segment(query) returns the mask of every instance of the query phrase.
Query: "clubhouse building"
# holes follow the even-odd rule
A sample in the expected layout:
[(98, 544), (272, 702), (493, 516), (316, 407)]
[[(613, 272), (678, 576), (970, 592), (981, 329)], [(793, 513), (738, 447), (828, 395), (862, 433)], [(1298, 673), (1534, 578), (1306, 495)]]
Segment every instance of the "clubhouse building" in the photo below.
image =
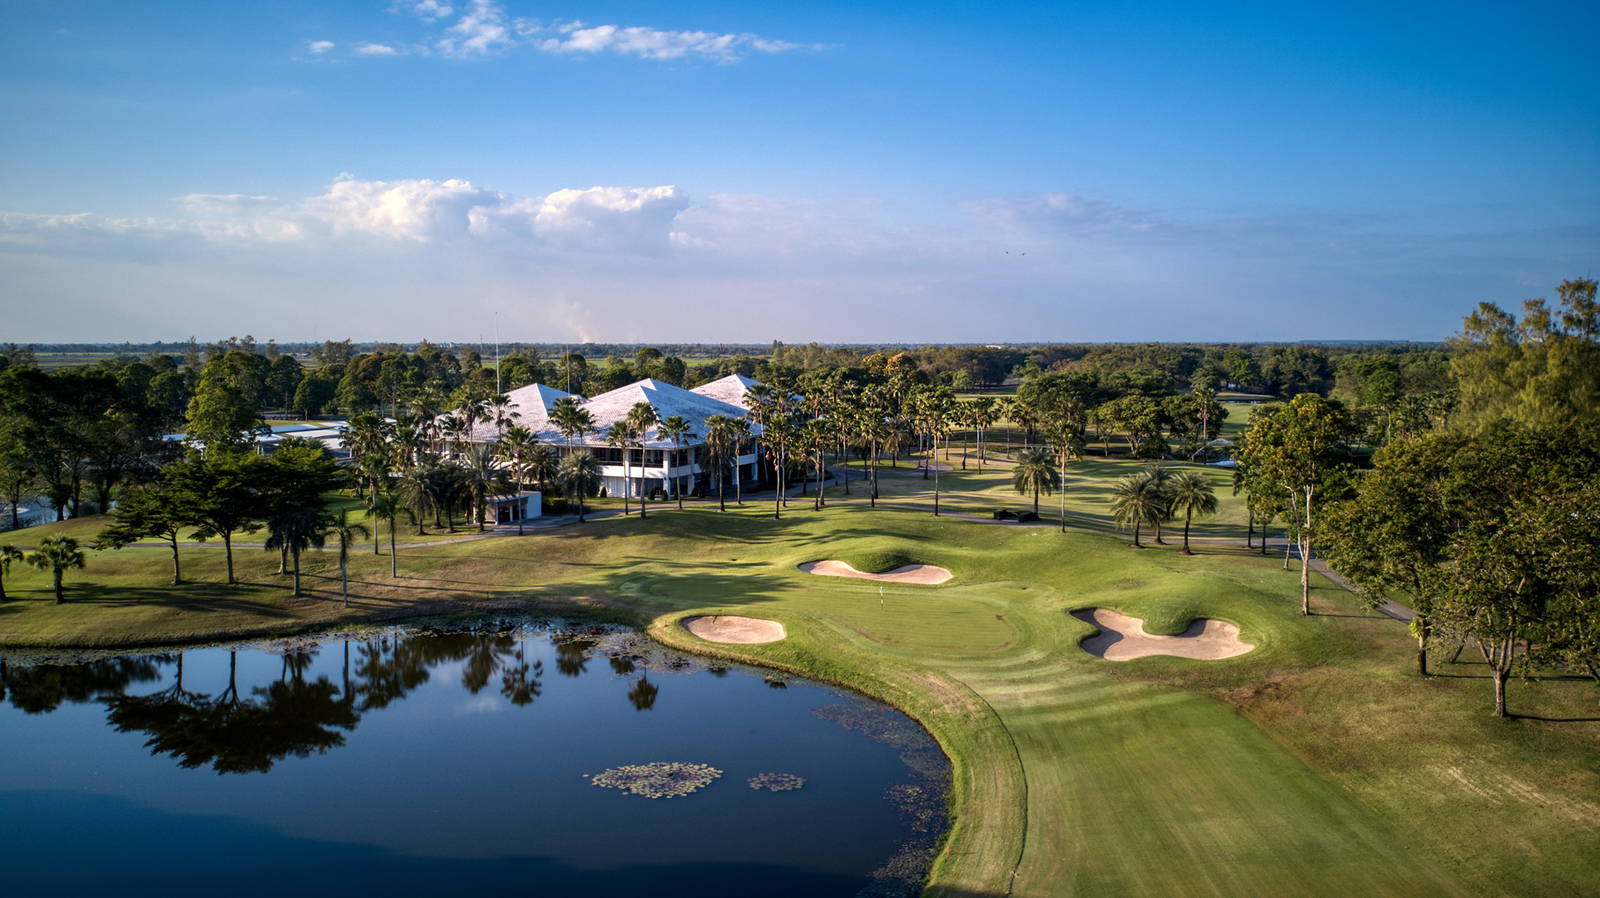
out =
[[(608, 496), (675, 496), (715, 488), (715, 472), (711, 470), (705, 451), (706, 419), (718, 415), (733, 418), (746, 418), (750, 407), (745, 393), (759, 382), (736, 373), (689, 390), (654, 379), (641, 380), (588, 399), (537, 382), (506, 393), (516, 417), (512, 424), (529, 430), (539, 441), (558, 447), (583, 447), (602, 465), (602, 486)], [(614, 424), (625, 419), (637, 402), (651, 405), (659, 421), (678, 415), (688, 422), (690, 431), (678, 444), (662, 435), (658, 426), (650, 427), (642, 436), (642, 447), (625, 450), (607, 445), (607, 431)], [(760, 425), (750, 422), (751, 437), (745, 440), (727, 480), (728, 487), (760, 481), (759, 449), (755, 436), (761, 433)], [(557, 403), (571, 396), (591, 415), (593, 431), (570, 439), (553, 424), (551, 415)], [(469, 439), (475, 442), (495, 443), (503, 431), (492, 422), (475, 422)]]

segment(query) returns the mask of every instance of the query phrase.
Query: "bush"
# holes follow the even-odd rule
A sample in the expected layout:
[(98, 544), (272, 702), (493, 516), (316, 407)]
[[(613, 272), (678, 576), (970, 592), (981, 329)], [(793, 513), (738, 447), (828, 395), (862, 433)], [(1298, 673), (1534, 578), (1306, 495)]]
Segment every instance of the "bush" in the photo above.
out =
[(560, 497), (553, 498), (545, 495), (541, 501), (541, 510), (543, 515), (565, 515), (572, 512), (571, 504), (568, 499)]
[(993, 512), (993, 520), (1006, 521), (1015, 520), (1015, 514), (1008, 509), (999, 509)]
[(1040, 519), (1037, 513), (1030, 511), (1024, 511), (1016, 514), (1016, 520), (1021, 523), (1027, 523), (1036, 522)]

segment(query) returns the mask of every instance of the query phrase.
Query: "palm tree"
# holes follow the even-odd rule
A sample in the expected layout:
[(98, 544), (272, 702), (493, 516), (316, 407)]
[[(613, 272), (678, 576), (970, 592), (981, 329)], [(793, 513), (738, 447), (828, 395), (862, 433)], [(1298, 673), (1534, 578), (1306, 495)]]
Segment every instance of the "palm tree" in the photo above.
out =
[(292, 560), (293, 597), (298, 598), (302, 597), (300, 560), (302, 552), (309, 548), (323, 548), (329, 527), (327, 512), (321, 506), (312, 504), (288, 509), (273, 518), (265, 549), (270, 550), (282, 550), (287, 552)]
[[(971, 403), (970, 420), (975, 429), (978, 449), (978, 466), (980, 473), (983, 471), (986, 458), (986, 431), (994, 423), (996, 414), (996, 402), (993, 398), (983, 397)], [(962, 464), (965, 470), (965, 457)]]
[(431, 469), (433, 465), (426, 463), (418, 463), (404, 471), (398, 481), (398, 493), (404, 500), (414, 518), (417, 528), (417, 535), (422, 536), (425, 532), (424, 526), (426, 517), (432, 501), (431, 480)]
[(36, 568), (51, 571), (56, 604), (64, 603), (63, 574), (65, 570), (85, 568), (85, 556), (78, 542), (74, 538), (63, 536), (51, 536), (43, 539), (36, 550), (26, 557), (27, 563)]
[(774, 499), (774, 519), (781, 519), (781, 513), (785, 491), (785, 472), (788, 450), (796, 439), (796, 429), (787, 415), (773, 415), (764, 423), (760, 439), (767, 447), (774, 471), (775, 490)]
[(516, 409), (509, 396), (504, 394), (497, 394), (487, 399), (487, 411), (497, 430), (497, 435), (503, 435), (511, 423), (520, 418), (520, 413)]
[(1043, 448), (1028, 448), (1022, 452), (1013, 471), (1013, 486), (1017, 493), (1025, 495), (1032, 492), (1034, 515), (1038, 514), (1040, 494), (1051, 495), (1061, 486), (1059, 472), (1049, 451)]
[(463, 483), (479, 532), (483, 532), (488, 503), (491, 499), (504, 493), (508, 484), (504, 475), (497, 464), (494, 450), (488, 444), (474, 443), (465, 452), (462, 464)]
[(1111, 508), (1114, 520), (1118, 527), (1122, 529), (1133, 528), (1133, 538), (1132, 547), (1141, 549), (1140, 531), (1147, 518), (1148, 511), (1145, 490), (1147, 481), (1137, 475), (1129, 475), (1118, 480), (1112, 487)]
[(732, 443), (732, 452), (728, 463), (733, 470), (736, 499), (736, 504), (742, 505), (742, 480), (739, 461), (744, 443), (752, 437), (753, 431), (752, 424), (749, 418), (743, 417), (729, 418), (729, 424)]
[(607, 433), (606, 443), (609, 448), (617, 449), (622, 455), (624, 474), (623, 498), (625, 516), (630, 513), (631, 470), (630, 465), (631, 447), (634, 442), (634, 435), (629, 421), (623, 419), (612, 424)]
[(731, 417), (720, 415), (712, 415), (705, 418), (706, 429), (705, 444), (709, 465), (716, 473), (719, 508), (721, 512), (726, 512), (725, 493), (726, 473), (729, 467), (729, 458), (735, 443), (735, 426)]
[[(659, 421), (658, 432), (661, 437), (670, 441), (675, 452), (681, 452), (683, 443), (694, 436), (689, 421), (680, 415), (673, 415)], [(674, 492), (676, 496), (679, 509), (683, 508), (683, 499), (682, 480), (681, 476), (674, 479)]]
[(814, 510), (821, 510), (825, 502), (823, 491), (826, 473), (825, 465), (827, 449), (833, 440), (834, 431), (827, 421), (819, 418), (807, 422), (802, 426), (799, 436), (799, 444), (805, 452), (815, 471), (817, 479), (817, 486), (814, 496)]
[[(538, 445), (537, 441), (525, 427), (518, 425), (507, 428), (495, 445), (496, 457), (510, 472), (518, 491), (525, 488), (531, 458), (534, 447)], [(520, 510), (517, 515), (518, 535), (524, 535), (524, 526), (523, 517)]]
[(1171, 499), (1172, 479), (1170, 470), (1157, 465), (1152, 465), (1144, 470), (1141, 475), (1148, 483), (1148, 493), (1150, 497), (1152, 514), (1149, 520), (1155, 528), (1154, 542), (1158, 545), (1167, 545), (1162, 538), (1162, 525), (1172, 517)]
[(453, 414), (444, 417), (439, 423), (439, 432), (444, 441), (449, 445), (452, 450), (458, 451), (463, 443), (468, 439), (471, 429), (470, 422), (464, 417), (458, 414)]
[(7, 601), (4, 585), (4, 578), (10, 571), (12, 563), (24, 559), (23, 550), (11, 545), (0, 546), (0, 602)]
[(1069, 422), (1063, 421), (1053, 425), (1047, 435), (1050, 447), (1055, 454), (1060, 476), (1060, 530), (1066, 532), (1066, 491), (1065, 487), (1067, 464), (1070, 459), (1081, 457), (1083, 449), (1083, 439), (1078, 429)]
[(648, 492), (644, 466), (644, 446), (649, 430), (659, 424), (660, 419), (655, 409), (650, 403), (641, 401), (632, 406), (627, 416), (633, 446), (639, 450), (641, 462), (641, 474), (639, 503), (642, 521), (647, 517), (646, 503)]
[(524, 464), (525, 476), (531, 479), (542, 491), (556, 480), (559, 467), (560, 458), (553, 446), (540, 442), (536, 442), (529, 447)]
[(568, 396), (558, 400), (552, 408), (550, 414), (551, 422), (566, 440), (568, 455), (573, 451), (572, 441), (580, 438), (594, 430), (594, 421), (589, 411), (581, 406), (575, 397)]
[(397, 579), (397, 546), (396, 529), (400, 512), (403, 507), (400, 496), (397, 492), (390, 490), (375, 496), (372, 503), (371, 515), (376, 520), (386, 521), (388, 526), (391, 561), (391, 579)]
[(601, 466), (587, 450), (579, 450), (569, 454), (561, 463), (558, 479), (578, 505), (578, 519), (580, 523), (584, 521), (584, 496), (598, 487), (602, 476)]
[(1212, 486), (1204, 475), (1196, 471), (1183, 471), (1172, 479), (1170, 493), (1170, 507), (1174, 512), (1181, 511), (1184, 515), (1184, 533), (1182, 554), (1188, 555), (1193, 554), (1189, 545), (1189, 533), (1191, 520), (1195, 514), (1208, 515), (1217, 512), (1218, 502)]
[(341, 510), (336, 518), (324, 519), (325, 535), (322, 539), (325, 543), (326, 535), (332, 535), (338, 542), (341, 592), (344, 607), (348, 607), (348, 560), (350, 548), (361, 539), (371, 538), (371, 531), (363, 524), (350, 521), (346, 511)]

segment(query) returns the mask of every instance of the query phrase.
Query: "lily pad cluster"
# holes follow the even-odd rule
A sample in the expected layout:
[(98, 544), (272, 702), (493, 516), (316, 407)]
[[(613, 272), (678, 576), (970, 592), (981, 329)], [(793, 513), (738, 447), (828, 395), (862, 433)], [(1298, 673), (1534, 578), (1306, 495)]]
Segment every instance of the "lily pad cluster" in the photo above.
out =
[(708, 785), (724, 772), (709, 765), (683, 762), (654, 762), (645, 764), (614, 767), (593, 775), (585, 775), (593, 785), (604, 788), (615, 788), (630, 794), (651, 798), (674, 798), (688, 795)]
[(775, 792), (796, 790), (802, 788), (806, 782), (805, 778), (790, 773), (772, 772), (764, 772), (751, 777), (747, 782), (750, 789), (757, 790), (765, 790)]

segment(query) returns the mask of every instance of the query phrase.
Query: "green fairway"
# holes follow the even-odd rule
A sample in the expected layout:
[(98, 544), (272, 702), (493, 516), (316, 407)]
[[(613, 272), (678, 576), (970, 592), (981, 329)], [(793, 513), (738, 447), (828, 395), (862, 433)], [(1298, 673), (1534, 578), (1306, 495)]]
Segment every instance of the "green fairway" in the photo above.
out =
[[(16, 645), (106, 645), (214, 638), (433, 612), (533, 610), (594, 613), (644, 624), (663, 642), (851, 685), (902, 707), (927, 725), (954, 761), (953, 829), (934, 869), (931, 894), (956, 896), (1582, 893), (1600, 888), (1600, 860), (1590, 844), (1600, 820), (1600, 723), (1489, 719), (1487, 687), (1468, 663), (1447, 668), (1461, 677), (1412, 676), (1405, 627), (1361, 610), (1350, 596), (1316, 577), (1315, 617), (1298, 615), (1297, 574), (1239, 548), (1241, 510), (1213, 468), (1224, 511), (1204, 526), (1200, 556), (1126, 548), (1126, 538), (1108, 535), (1100, 489), (1136, 462), (1092, 459), (1073, 463), (1068, 532), (931, 516), (931, 485), (914, 476), (883, 478), (885, 509), (869, 510), (859, 481), (847, 501), (835, 487), (823, 513), (794, 498), (781, 521), (772, 520), (770, 498), (729, 509), (655, 507), (648, 520), (612, 518), (537, 533), (401, 549), (399, 580), (367, 549), (352, 556), (352, 605), (341, 607), (334, 553), (308, 555), (307, 599), (291, 600), (274, 552), (236, 549), (243, 585), (222, 587), (216, 547), (185, 549), (186, 574), (198, 582), (171, 589), (167, 554), (159, 545), (90, 554), (89, 569), (68, 574), (69, 604), (51, 604), (42, 573), (15, 567), (6, 584), (16, 600), (0, 605), (0, 642)], [(1177, 633), (1196, 615), (1233, 621), (1256, 650), (1234, 659), (1208, 663), (1161, 657), (1112, 664), (1076, 647), (1090, 629), (1067, 612), (1097, 605), (1144, 617), (1151, 632)], [(906, 560), (947, 566), (955, 578), (934, 588), (803, 574), (796, 565), (829, 557), (871, 567)], [(702, 613), (733, 613), (781, 621), (790, 638), (766, 645), (713, 646), (685, 633), (676, 621)], [(947, 508), (1023, 507), (1002, 464), (941, 476)], [(1554, 679), (1519, 685), (1512, 702), (1520, 713), (1593, 719), (1593, 686)], [(26, 545), (50, 530), (42, 528), (7, 537)]]

